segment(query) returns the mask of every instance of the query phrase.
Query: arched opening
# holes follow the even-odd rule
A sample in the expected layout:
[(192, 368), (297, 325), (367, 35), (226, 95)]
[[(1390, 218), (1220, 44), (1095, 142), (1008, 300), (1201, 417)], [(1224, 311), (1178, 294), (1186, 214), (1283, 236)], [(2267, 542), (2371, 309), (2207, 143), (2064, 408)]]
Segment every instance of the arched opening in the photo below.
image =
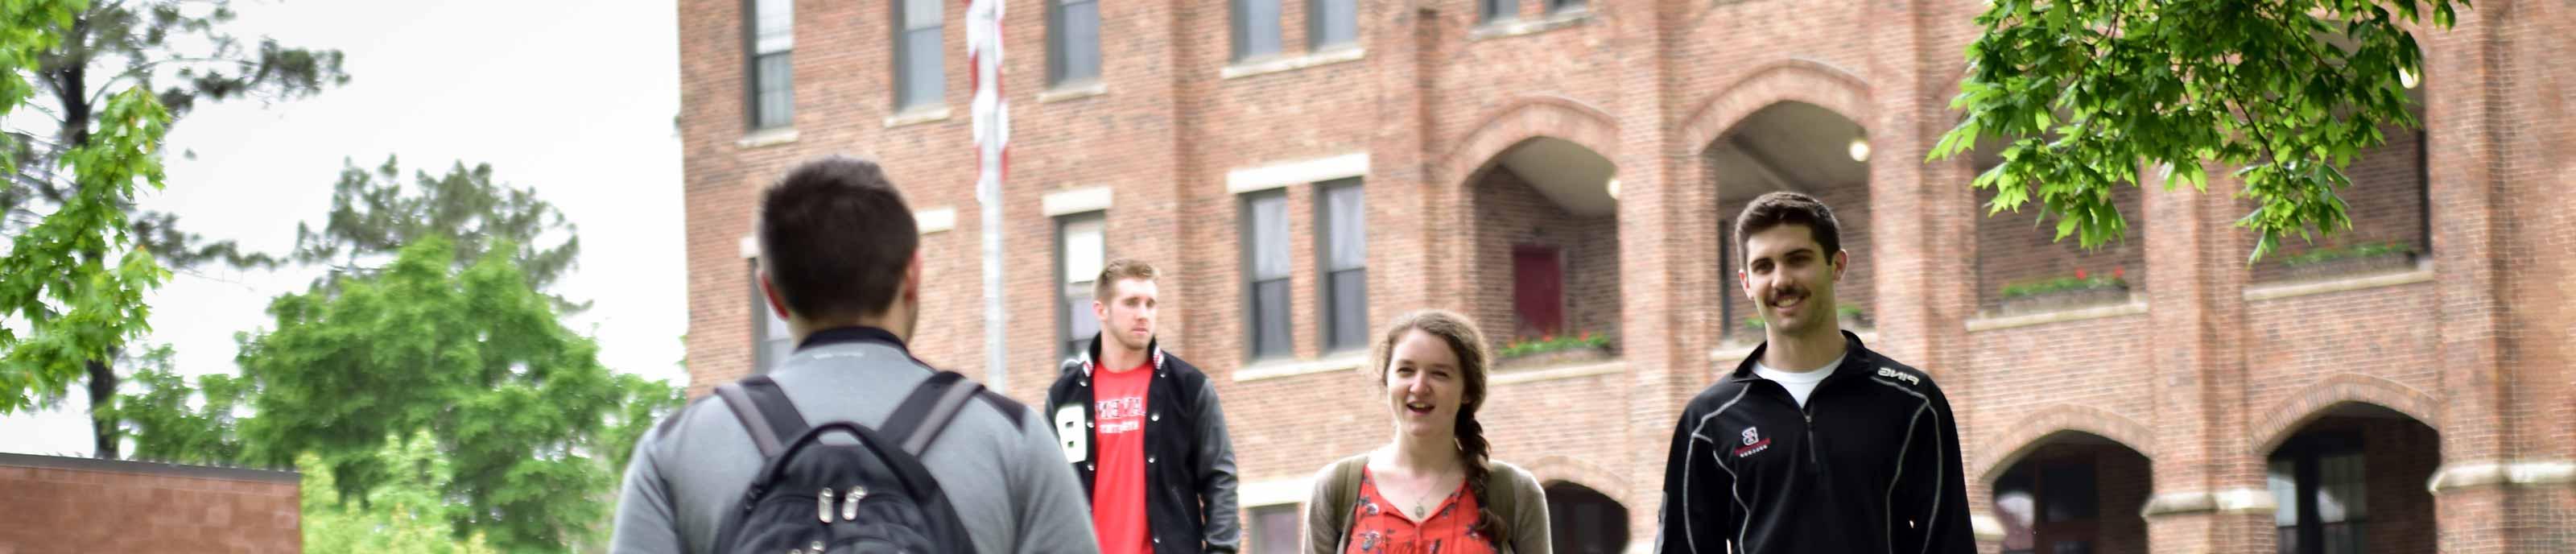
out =
[(1741, 237), (1735, 235), (1735, 219), (1745, 205), (1758, 196), (1775, 191), (1794, 191), (1814, 196), (1832, 209), (1839, 225), (1841, 248), (1852, 253), (1853, 265), (1834, 289), (1845, 328), (1871, 327), (1875, 272), (1869, 260), (1871, 209), (1867, 160), (1871, 154), (1865, 128), (1841, 114), (1807, 102), (1783, 101), (1760, 108), (1720, 134), (1701, 152), (1702, 164), (1717, 190), (1718, 236), (1722, 237), (1716, 258), (1721, 264), (1720, 305), (1728, 342), (1739, 343), (1762, 341), (1762, 324), (1749, 299), (1745, 299), (1737, 274), (1743, 264)]
[(1563, 554), (1618, 554), (1626, 548), (1629, 524), (1627, 510), (1616, 501), (1593, 489), (1572, 482), (1558, 481), (1547, 484), (1543, 489), (1548, 503), (1552, 551)]
[(2152, 491), (2150, 459), (2117, 441), (2087, 433), (2066, 430), (2040, 439), (2041, 445), (2011, 465), (1992, 485), (1994, 512), (2005, 531), (2001, 552), (2012, 554), (2100, 553), (2105, 554), (2147, 554), (2146, 521), (2138, 514)]
[(1621, 306), (1615, 166), (1602, 155), (1578, 143), (1554, 137), (1533, 137), (1504, 150), (1470, 178), (1476, 283), (1473, 315), (1485, 322), (1501, 368), (1541, 366), (1609, 359), (1617, 352)]
[(2267, 480), (2275, 502), (2276, 553), (2283, 554), (2403, 554), (2435, 552), (2435, 502), (2425, 485), (2440, 463), (2439, 436), (2434, 429), (2400, 412), (2371, 403), (2345, 402), (2332, 405), (2281, 443), (2267, 458)]

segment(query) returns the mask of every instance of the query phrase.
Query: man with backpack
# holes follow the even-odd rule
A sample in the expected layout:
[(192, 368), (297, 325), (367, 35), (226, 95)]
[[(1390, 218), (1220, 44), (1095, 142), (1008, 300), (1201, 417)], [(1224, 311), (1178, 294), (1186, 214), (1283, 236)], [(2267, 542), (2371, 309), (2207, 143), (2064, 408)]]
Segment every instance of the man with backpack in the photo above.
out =
[(760, 286), (769, 307), (786, 319), (798, 347), (770, 373), (719, 387), (639, 438), (621, 492), (610, 550), (620, 553), (809, 552), (1095, 552), (1097, 547), (1082, 489), (1071, 470), (1049, 460), (1058, 451), (1053, 433), (1036, 412), (953, 373), (939, 371), (910, 356), (905, 345), (918, 318), (921, 262), (914, 216), (874, 163), (836, 156), (802, 164), (764, 195), (759, 220)]
[(1094, 310), (1102, 329), (1082, 354), (1061, 364), (1059, 380), (1049, 389), (1047, 404), (1065, 455), (1087, 491), (1101, 551), (1114, 554), (1168, 554), (1231, 553), (1239, 550), (1240, 534), (1237, 512), (1237, 474), (1223, 412), (1207, 374), (1160, 347), (1155, 334), (1159, 271), (1141, 260), (1121, 259), (1107, 263), (1095, 281)]

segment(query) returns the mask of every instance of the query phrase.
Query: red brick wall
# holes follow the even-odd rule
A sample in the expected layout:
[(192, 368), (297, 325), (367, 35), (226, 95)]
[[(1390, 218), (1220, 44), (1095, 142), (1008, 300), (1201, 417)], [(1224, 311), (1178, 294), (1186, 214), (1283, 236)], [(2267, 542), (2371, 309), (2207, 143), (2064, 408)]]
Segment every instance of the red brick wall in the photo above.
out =
[[(1515, 197), (1479, 192), (1481, 169), (1518, 141), (1541, 135), (1573, 141), (1616, 163), (1623, 188), (1618, 216), (1549, 226), (1585, 247), (1569, 252), (1569, 278), (1599, 268), (1617, 280), (1569, 282), (1571, 324), (1615, 328), (1626, 373), (1497, 385), (1487, 417), (1499, 457), (1593, 468), (1578, 479), (1627, 505), (1635, 540), (1647, 540), (1672, 410), (1714, 377), (1707, 352), (1746, 315), (1720, 223), (1740, 209), (1713, 200), (1744, 180), (1707, 171), (1699, 154), (1742, 119), (1782, 100), (1825, 106), (1868, 129), (1873, 182), (1826, 187), (1856, 261), (1837, 291), (1882, 331), (1873, 345), (1931, 370), (1952, 395), (1969, 459), (1993, 461), (2058, 427), (2104, 430), (2152, 457), (2158, 493), (2259, 486), (2257, 445), (2333, 401), (2360, 399), (2430, 416), (2452, 460), (2576, 455), (2576, 424), (2576, 391), (2565, 335), (2576, 333), (2576, 288), (2555, 277), (2576, 266), (2576, 202), (2547, 188), (2576, 177), (2567, 154), (2576, 131), (2531, 122), (2564, 121), (2570, 10), (2546, 3), (2477, 7), (2451, 32), (2426, 35), (2425, 140), (2394, 134), (2393, 144), (2355, 162), (2351, 241), (2422, 236), (2422, 195), (2407, 192), (2414, 147), (2429, 167), (2433, 281), (2244, 302), (2244, 287), (2282, 282), (2269, 266), (2243, 269), (2241, 206), (2221, 196), (2200, 207), (2160, 189), (2120, 193), (2132, 240), (2089, 254), (2027, 228), (2027, 215), (1984, 218), (1965, 162), (1919, 163), (1955, 115), (1946, 111), (1978, 4), (1597, 1), (1548, 30), (1514, 35), (1476, 22), (1470, 1), (1422, 3), (1362, 2), (1358, 59), (1229, 78), (1228, 8), (1222, 2), (1103, 2), (1101, 94), (1045, 94), (1045, 9), (1018, 5), (1005, 16), (1013, 156), (1004, 200), (1010, 394), (1034, 402), (1054, 374), (1056, 331), (1055, 222), (1040, 214), (1046, 192), (1109, 186), (1108, 250), (1163, 266), (1163, 344), (1212, 373), (1229, 412), (1246, 482), (1304, 477), (1329, 460), (1385, 441), (1382, 407), (1365, 368), (1245, 381), (1240, 197), (1225, 188), (1228, 172), (1329, 156), (1367, 153), (1370, 313), (1377, 322), (1422, 306), (1461, 309), (1508, 333), (1508, 278), (1496, 277), (1488, 235), (1522, 224), (1480, 212)], [(927, 236), (918, 353), (935, 363), (984, 377), (981, 236), (969, 126), (963, 6), (947, 8), (947, 119), (890, 126), (891, 38), (885, 3), (801, 3), (797, 18), (795, 141), (745, 147), (740, 1), (684, 0), (679, 8), (691, 322), (688, 344), (694, 394), (749, 370), (752, 317), (738, 241), (750, 232), (758, 191), (800, 159), (841, 152), (880, 159), (916, 208), (955, 208), (957, 228)], [(1972, 331), (2003, 282), (2108, 263), (2139, 288), (2158, 274), (2148, 313)], [(2475, 490), (2442, 497), (2441, 540), (2466, 552), (2565, 543), (2566, 494), (2483, 495)], [(1320, 359), (1312, 186), (1290, 185), (1292, 331), (1297, 361)], [(2183, 514), (2147, 520), (2159, 551), (2246, 551), (2270, 543), (2244, 517)], [(1306, 2), (1284, 0), (1283, 58), (1305, 56)], [(1521, 22), (1554, 18), (1524, 1)]]
[(296, 552), (302, 547), (299, 522), (300, 482), (293, 473), (175, 466), (149, 463), (0, 454), (0, 503), (10, 506), (9, 524), (0, 526), (0, 553), (31, 553), (112, 551), (129, 552)]

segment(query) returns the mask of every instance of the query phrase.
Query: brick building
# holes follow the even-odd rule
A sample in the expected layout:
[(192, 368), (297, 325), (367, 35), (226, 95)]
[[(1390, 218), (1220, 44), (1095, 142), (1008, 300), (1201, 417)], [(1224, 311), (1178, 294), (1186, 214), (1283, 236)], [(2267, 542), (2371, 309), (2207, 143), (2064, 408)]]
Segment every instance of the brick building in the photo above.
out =
[[(2426, 129), (2402, 132), (2354, 165), (2353, 230), (2247, 265), (2252, 238), (2230, 224), (2250, 207), (2219, 181), (2208, 194), (2120, 191), (2130, 238), (2092, 253), (2052, 241), (2025, 213), (1984, 217), (1984, 195), (1965, 185), (1990, 159), (1922, 160), (1957, 115), (1947, 109), (1981, 2), (1533, 0), (1253, 0), (1138, 2), (1014, 1), (1004, 18), (1012, 175), (1002, 199), (1010, 357), (1000, 388), (1037, 401), (1069, 343), (1087, 335), (1088, 276), (1104, 257), (1135, 256), (1163, 265), (1163, 342), (1215, 376), (1239, 450), (1250, 551), (1293, 545), (1307, 477), (1328, 460), (1382, 443), (1385, 417), (1360, 357), (1372, 325), (1406, 309), (1441, 306), (1473, 314), (1497, 337), (1592, 334), (1610, 346), (1505, 360), (1484, 417), (1498, 457), (1530, 467), (1549, 486), (1566, 552), (1640, 551), (1653, 534), (1664, 451), (1680, 405), (1747, 353), (1755, 336), (1733, 277), (1729, 219), (1747, 198), (1775, 189), (1810, 191), (1839, 208), (1856, 264), (1841, 286), (1848, 323), (1872, 345), (1935, 374), (1957, 408), (1980, 543), (1989, 551), (2228, 552), (2576, 552), (2576, 309), (2576, 196), (2554, 194), (2576, 179), (2575, 82), (2576, 8), (2553, 2), (2478, 3), (2453, 30), (2420, 35), (2428, 64), (2414, 89)], [(956, 1), (684, 0), (680, 8), (693, 394), (757, 370), (784, 349), (783, 328), (755, 307), (751, 229), (759, 190), (800, 159), (839, 152), (879, 159), (919, 210), (929, 283), (916, 348), (923, 358), (984, 377), (982, 284), (964, 8)], [(2084, 287), (2029, 286), (2085, 273)]]
[(300, 510), (300, 476), (294, 472), (179, 465), (160, 463), (0, 453), (0, 505), (8, 506), (11, 514), (0, 528), (0, 554), (103, 551), (142, 552), (272, 553), (301, 551)]

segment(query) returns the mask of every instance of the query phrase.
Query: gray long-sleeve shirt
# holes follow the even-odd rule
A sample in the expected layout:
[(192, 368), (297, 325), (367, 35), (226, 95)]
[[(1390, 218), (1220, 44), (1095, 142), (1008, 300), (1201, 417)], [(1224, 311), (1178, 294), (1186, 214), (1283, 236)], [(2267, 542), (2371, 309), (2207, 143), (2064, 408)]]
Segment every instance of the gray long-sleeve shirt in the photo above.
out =
[[(1090, 553), (1099, 551), (1086, 499), (1047, 422), (1025, 406), (1006, 414), (996, 403), (971, 402), (927, 449), (922, 461), (954, 506), (979, 553)], [(624, 478), (611, 545), (612, 553), (710, 554), (724, 514), (733, 509), (763, 462), (751, 438), (721, 399), (711, 396), (692, 403), (671, 421), (640, 438)], [(902, 398), (932, 373), (893, 345), (872, 342), (823, 344), (797, 353), (770, 375), (811, 423), (846, 420), (874, 427), (882, 425)]]

